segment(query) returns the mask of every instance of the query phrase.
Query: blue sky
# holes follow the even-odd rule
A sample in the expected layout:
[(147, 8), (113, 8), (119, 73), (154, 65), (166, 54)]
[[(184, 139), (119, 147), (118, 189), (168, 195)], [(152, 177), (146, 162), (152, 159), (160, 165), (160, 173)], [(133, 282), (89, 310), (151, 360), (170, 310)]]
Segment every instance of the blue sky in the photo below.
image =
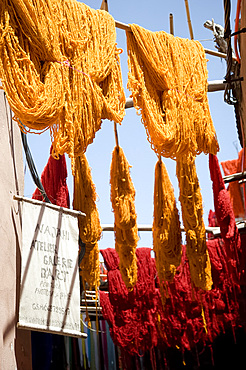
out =
[[(136, 204), (137, 220), (139, 225), (146, 224), (151, 225), (153, 220), (153, 203), (154, 169), (157, 158), (149, 145), (143, 124), (133, 108), (126, 110), (126, 115), (121, 126), (118, 125), (119, 142), (124, 151), (129, 163), (132, 167), (131, 174), (136, 191)], [(164, 30), (169, 33), (169, 14), (173, 13), (174, 23), (174, 34), (180, 37), (189, 38), (189, 33), (184, 0), (161, 1), (133, 0), (116, 1), (108, 0), (109, 11), (115, 20), (125, 23), (135, 23), (152, 31)], [(97, 132), (95, 140), (87, 149), (87, 156), (92, 172), (93, 180), (96, 186), (98, 197), (97, 205), (99, 210), (101, 224), (113, 224), (114, 220), (110, 200), (109, 171), (110, 171), (111, 155), (115, 143), (113, 122), (104, 121), (101, 130)], [(237, 158), (237, 151), (241, 149), (238, 138), (233, 107), (226, 104), (223, 99), (223, 92), (208, 93), (211, 114), (216, 131), (220, 147), (218, 158), (220, 162), (225, 160)], [(213, 0), (202, 1), (198, 0), (189, 0), (191, 20), (195, 39), (201, 41), (204, 48), (215, 50), (212, 32), (204, 28), (203, 23), (213, 18), (215, 22), (224, 25), (224, 16), (223, 1)], [(210, 209), (214, 209), (213, 204), (212, 187), (208, 167), (208, 156), (201, 154), (196, 158), (197, 172), (203, 197), (204, 211), (204, 223), (208, 225), (208, 214)], [(41, 135), (28, 134), (28, 141), (39, 175), (41, 175), (43, 169), (47, 162), (51, 143), (49, 133), (47, 132)], [(223, 80), (226, 73), (226, 62), (217, 57), (207, 55), (208, 63), (208, 80)], [(121, 65), (126, 97), (131, 93), (126, 89), (128, 71), (127, 64), (126, 39), (124, 30), (117, 30), (117, 45), (124, 50), (121, 56)], [(179, 210), (179, 192), (175, 170), (175, 162), (164, 158), (163, 160), (167, 168), (174, 190)], [(99, 248), (114, 247), (114, 232), (105, 232), (99, 243)], [(25, 181), (25, 196), (31, 197), (35, 187), (31, 179), (24, 156), (24, 163), (26, 168)], [(152, 247), (152, 237), (151, 232), (140, 232), (139, 246)], [(70, 169), (70, 161), (67, 157), (68, 177), (68, 183), (71, 201), (73, 197), (73, 180)], [(234, 20), (236, 12), (236, 1), (232, 1), (231, 10), (231, 28), (234, 29)], [(95, 9), (100, 8), (101, 0), (89, 0), (83, 2)]]

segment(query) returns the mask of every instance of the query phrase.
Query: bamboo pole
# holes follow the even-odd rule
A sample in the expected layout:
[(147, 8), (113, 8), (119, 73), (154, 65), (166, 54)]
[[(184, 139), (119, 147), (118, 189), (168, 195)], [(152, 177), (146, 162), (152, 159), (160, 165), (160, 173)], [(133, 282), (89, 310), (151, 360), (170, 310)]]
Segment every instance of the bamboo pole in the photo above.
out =
[(170, 13), (169, 18), (169, 24), (170, 30), (170, 34), (174, 35), (174, 26), (173, 19), (173, 15), (174, 14)]
[(188, 0), (183, 0), (185, 1), (185, 5), (187, 17), (188, 27), (189, 27), (190, 39), (193, 40), (194, 38), (192, 26), (191, 21), (190, 15), (189, 8)]
[(108, 13), (108, 4), (107, 0), (103, 0), (101, 4), (101, 5), (100, 9), (103, 10), (107, 11)]
[[(225, 89), (225, 83), (224, 85), (223, 80), (216, 80), (212, 81), (209, 81), (208, 84), (208, 92), (214, 92), (221, 91)], [(131, 98), (127, 98), (126, 100), (125, 107), (126, 109), (131, 108), (134, 106), (133, 103), (133, 99)]]
[[(227, 58), (227, 54), (204, 48), (205, 53), (210, 55), (219, 57), (225, 59)], [(131, 32), (131, 29), (129, 25), (128, 24), (117, 21), (115, 21), (115, 26), (120, 29), (130, 32)], [(236, 61), (236, 58), (232, 58), (235, 59)]]
[(114, 120), (114, 129), (115, 137), (116, 147), (119, 148), (119, 142), (117, 128), (117, 124)]
[(246, 179), (246, 171), (238, 173), (237, 173), (230, 175), (225, 176), (223, 177), (224, 183), (228, 183), (236, 181), (240, 181)]
[(86, 311), (87, 310), (88, 312), (93, 311), (93, 312), (97, 311), (100, 312), (102, 311), (102, 307), (100, 306), (96, 307), (92, 306), (91, 307), (89, 306), (85, 307), (87, 306), (80, 306), (80, 310), (82, 311)]
[[(78, 332), (78, 334), (71, 332), (60, 330), (52, 330), (47, 327), (48, 328), (41, 329), (36, 327), (34, 323), (33, 326), (23, 325), (19, 322), (16, 324), (17, 328), (25, 330), (31, 330), (45, 333), (49, 333), (59, 335), (57, 334), (62, 335), (77, 338), (87, 338), (87, 334), (86, 333)], [(99, 308), (99, 312), (101, 309), (102, 308)], [(81, 310), (81, 307), (80, 308)]]
[[(214, 233), (212, 234), (216, 235), (220, 233), (220, 228), (218, 227), (212, 227), (206, 226), (208, 227), (205, 227), (207, 233)], [(152, 231), (152, 225), (138, 225), (138, 231), (142, 232), (143, 231), (148, 231), (146, 232)], [(101, 224), (103, 232), (110, 231), (114, 231), (114, 225), (106, 224), (102, 225)], [(183, 232), (185, 231), (184, 228), (181, 228), (182, 233)]]
[(131, 32), (131, 29), (129, 25), (128, 24), (117, 21), (115, 21), (115, 26), (120, 29), (130, 32)]
[(30, 198), (22, 197), (24, 196), (14, 195), (13, 198), (14, 200), (23, 201), (37, 205), (40, 205), (45, 207), (50, 208), (63, 213), (69, 214), (76, 217), (85, 217), (86, 215), (80, 211), (73, 210), (68, 208), (66, 208), (55, 205), (54, 204), (45, 202)]

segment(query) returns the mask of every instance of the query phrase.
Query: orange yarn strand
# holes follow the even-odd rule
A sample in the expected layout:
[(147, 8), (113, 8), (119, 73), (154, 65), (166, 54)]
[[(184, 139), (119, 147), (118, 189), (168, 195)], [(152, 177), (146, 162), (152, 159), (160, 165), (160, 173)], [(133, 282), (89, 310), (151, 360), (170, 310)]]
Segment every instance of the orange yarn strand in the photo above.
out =
[(115, 247), (120, 259), (120, 271), (127, 288), (131, 290), (137, 282), (137, 269), (136, 250), (138, 239), (137, 216), (135, 210), (135, 190), (130, 176), (129, 165), (126, 159), (123, 151), (121, 147), (116, 146), (113, 151), (110, 174), (111, 196), (112, 207), (114, 212), (115, 222), (114, 231), (115, 229)]
[(157, 32), (151, 32), (135, 24), (130, 24), (131, 32), (126, 32), (127, 38), (128, 60), (129, 69), (128, 80), (128, 87), (132, 92), (135, 109), (142, 114), (142, 121), (146, 130), (148, 139), (152, 148), (157, 154), (175, 159), (179, 158), (190, 153), (196, 155), (202, 152), (216, 154), (219, 148), (209, 108), (207, 94), (207, 69), (204, 49), (198, 41), (179, 38), (161, 31)]
[(190, 155), (188, 158), (181, 159), (177, 161), (176, 171), (180, 189), (180, 195), (179, 199), (181, 204), (183, 222), (186, 234), (186, 241), (187, 247), (186, 247), (190, 270), (192, 280), (196, 287), (206, 290), (210, 290), (212, 287), (211, 267), (206, 242), (205, 228), (203, 220), (202, 198), (199, 183), (196, 172), (195, 163), (195, 158)]
[(122, 81), (119, 55), (120, 51), (116, 46), (116, 38), (115, 21), (109, 13), (101, 10), (94, 10), (84, 4), (74, 0), (17, 0), (13, 1), (1, 0), (0, 15), (0, 77), (10, 105), (15, 115), (27, 128), (39, 131), (49, 127), (51, 132), (54, 158), (67, 152), (71, 160), (73, 175), (75, 159), (86, 151), (87, 146), (92, 143), (96, 133), (100, 129), (102, 119), (107, 119), (121, 123), (124, 115), (125, 98)]
[[(86, 244), (86, 251), (84, 256), (80, 264), (80, 269), (81, 269), (80, 273), (82, 280), (83, 288), (84, 290), (88, 289), (91, 290), (95, 289), (96, 294), (96, 298), (98, 298), (98, 290), (100, 283), (100, 269), (99, 252), (98, 243), (91, 245), (87, 243)], [(88, 287), (86, 287), (86, 284), (88, 284)]]
[(86, 246), (86, 251), (80, 266), (84, 289), (87, 282), (90, 290), (95, 288), (96, 292), (100, 284), (99, 256), (98, 243), (101, 237), (102, 229), (100, 223), (98, 210), (96, 204), (97, 196), (95, 186), (92, 180), (90, 167), (85, 155), (76, 158), (75, 166), (74, 185), (74, 190), (73, 209), (81, 211), (86, 215), (83, 219), (81, 216), (78, 220), (80, 237)]
[[(162, 287), (163, 282), (172, 280), (176, 272), (176, 268), (180, 265), (182, 249), (181, 232), (178, 209), (177, 210), (173, 187), (171, 183), (164, 163), (160, 160), (156, 163), (155, 170), (154, 199), (154, 217), (152, 231), (153, 229), (153, 244), (155, 255), (156, 265), (161, 287)], [(162, 288), (162, 299), (164, 303), (163, 293), (164, 292)]]

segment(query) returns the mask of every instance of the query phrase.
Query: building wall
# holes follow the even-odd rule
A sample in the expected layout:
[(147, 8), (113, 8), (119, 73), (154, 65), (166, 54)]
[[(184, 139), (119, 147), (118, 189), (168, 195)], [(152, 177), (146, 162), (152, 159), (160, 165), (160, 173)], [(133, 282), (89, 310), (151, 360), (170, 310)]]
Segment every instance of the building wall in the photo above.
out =
[[(246, 33), (242, 33), (241, 35), (240, 33), (240, 44), (241, 64), (241, 68), (240, 73), (243, 78), (243, 80), (241, 84), (242, 88), (242, 103), (241, 107), (242, 111), (241, 115), (244, 134), (244, 141), (246, 144)], [(241, 7), (241, 28), (242, 28), (246, 27), (246, 0), (242, 0)]]
[(31, 368), (31, 349), (30, 332), (18, 329), (16, 327), (18, 315), (18, 296), (20, 280), (20, 259), (21, 237), (21, 204), (17, 201), (12, 199), (14, 194), (24, 195), (24, 176), (22, 150), (20, 131), (16, 122), (12, 121), (11, 117), (11, 113), (3, 90), (0, 90), (0, 269), (1, 273), (0, 294), (1, 309), (0, 316), (0, 330), (2, 334), (0, 337), (0, 370), (23, 369), (27, 370)]

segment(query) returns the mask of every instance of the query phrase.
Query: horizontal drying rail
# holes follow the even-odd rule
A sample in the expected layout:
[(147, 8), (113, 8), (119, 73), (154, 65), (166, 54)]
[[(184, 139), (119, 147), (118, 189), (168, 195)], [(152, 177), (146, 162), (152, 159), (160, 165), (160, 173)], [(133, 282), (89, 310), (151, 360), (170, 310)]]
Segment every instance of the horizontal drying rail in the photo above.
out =
[[(211, 49), (206, 49), (204, 48), (205, 53), (214, 56), (219, 57), (225, 59), (227, 58), (227, 54), (216, 51), (210, 50)], [(131, 32), (131, 27), (127, 24), (117, 21), (115, 21), (115, 26), (118, 28), (126, 31)], [(236, 60), (236, 58), (232, 58), (235, 60)]]

